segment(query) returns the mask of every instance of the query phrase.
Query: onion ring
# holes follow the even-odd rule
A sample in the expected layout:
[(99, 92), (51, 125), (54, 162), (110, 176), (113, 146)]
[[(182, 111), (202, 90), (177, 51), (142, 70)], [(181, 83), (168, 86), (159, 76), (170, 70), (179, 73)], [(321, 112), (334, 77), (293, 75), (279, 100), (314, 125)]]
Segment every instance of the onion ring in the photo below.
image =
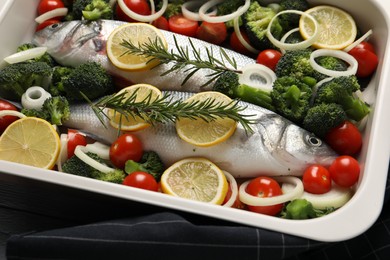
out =
[(166, 9), (168, 5), (168, 0), (162, 0), (163, 2), (163, 4), (160, 10), (157, 12), (150, 15), (141, 15), (136, 13), (129, 8), (127, 6), (124, 2), (124, 0), (118, 0), (118, 4), (119, 6), (125, 14), (135, 20), (142, 22), (151, 22), (162, 16)]
[(109, 154), (110, 148), (110, 147), (106, 145), (99, 142), (95, 142), (91, 144), (87, 144), (86, 147), (87, 151), (97, 154), (100, 157), (105, 160), (109, 160), (110, 158)]
[[(201, 7), (206, 1), (192, 0), (194, 1), (189, 1), (182, 4), (181, 10), (184, 17), (185, 17), (188, 19), (195, 21), (202, 21), (202, 19), (200, 17), (199, 13), (196, 13), (189, 10)], [(217, 11), (215, 7), (214, 10), (212, 12), (206, 13), (209, 15), (216, 15), (217, 13)]]
[(28, 49), (23, 51), (17, 52), (6, 57), (4, 59), (7, 63), (12, 64), (21, 62), (32, 59), (40, 57), (45, 54), (46, 50), (47, 52), (47, 47), (33, 47), (35, 48)]
[(217, 23), (230, 21), (236, 17), (240, 16), (247, 11), (250, 5), (250, 0), (245, 0), (245, 4), (237, 9), (237, 11), (227, 15), (218, 16), (214, 17), (209, 14), (206, 13), (209, 9), (223, 2), (225, 0), (211, 0), (202, 5), (199, 10), (199, 15), (202, 20), (205, 21), (212, 23)]
[(238, 22), (239, 17), (235, 17), (233, 21), (234, 30), (237, 36), (237, 37), (243, 46), (249, 51), (255, 54), (259, 53), (259, 51), (250, 45), (243, 37), (240, 30), (239, 25), (239, 20)]
[[(239, 74), (239, 83), (242, 84), (246, 84), (246, 85), (267, 91), (271, 91), (273, 87), (273, 83), (276, 79), (276, 76), (274, 72), (269, 68), (261, 64), (254, 63), (256, 64), (249, 64), (242, 68), (242, 74)], [(264, 83), (261, 81), (257, 80), (253, 80), (253, 77), (257, 77), (255, 76), (261, 77), (259, 78), (264, 79)]]
[(112, 168), (99, 162), (98, 162), (90, 157), (86, 154), (88, 151), (86, 147), (81, 145), (76, 146), (76, 147), (74, 152), (77, 157), (84, 162), (95, 169), (104, 173), (108, 173), (113, 171), (116, 170)]
[(53, 10), (47, 12), (35, 18), (35, 23), (36, 21), (39, 25), (40, 24), (45, 21), (56, 17), (61, 17), (66, 16), (68, 12), (68, 8), (64, 8), (66, 7), (62, 8), (57, 8)]
[(373, 32), (371, 28), (368, 32), (367, 32), (357, 40), (354, 42), (350, 44), (350, 45), (343, 49), (343, 51), (348, 52), (358, 45), (359, 44), (364, 41), (368, 38), (370, 37)]
[(229, 172), (223, 171), (230, 185), (231, 191), (232, 191), (230, 199), (224, 204), (222, 205), (225, 207), (232, 207), (236, 200), (238, 196), (238, 187), (237, 183), (235, 179)]
[[(313, 68), (319, 72), (325, 75), (332, 77), (348, 76), (357, 74), (356, 73), (358, 68), (358, 63), (356, 59), (351, 55), (345, 52), (346, 51), (337, 50), (320, 49), (313, 51), (310, 56), (310, 63)], [(327, 69), (319, 65), (315, 60), (317, 57), (321, 57), (322, 56), (330, 56), (341, 59), (350, 64), (350, 65), (346, 71), (336, 71)]]
[(38, 111), (42, 109), (42, 106), (46, 99), (50, 98), (51, 94), (41, 87), (37, 86), (33, 86), (33, 87), (28, 88), (21, 98), (21, 101), (23, 108), (30, 109), (34, 109), (38, 110)]

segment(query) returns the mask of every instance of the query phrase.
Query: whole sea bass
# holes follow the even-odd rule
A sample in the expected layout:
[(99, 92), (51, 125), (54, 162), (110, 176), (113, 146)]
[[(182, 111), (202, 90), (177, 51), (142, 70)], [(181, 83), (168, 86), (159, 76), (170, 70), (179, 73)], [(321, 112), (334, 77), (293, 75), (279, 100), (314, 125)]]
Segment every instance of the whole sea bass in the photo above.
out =
[[(173, 123), (159, 124), (137, 132), (136, 135), (141, 139), (145, 151), (152, 150), (158, 153), (167, 166), (181, 159), (189, 157), (201, 157), (208, 158), (222, 169), (227, 171), (236, 177), (252, 177), (262, 175), (302, 175), (305, 168), (310, 164), (316, 163), (328, 165), (336, 158), (335, 152), (319, 139), (307, 131), (295, 125), (288, 120), (269, 110), (247, 103), (241, 102), (239, 104), (247, 108), (241, 113), (255, 116), (250, 118), (256, 120), (255, 124), (251, 125), (254, 132), (247, 134), (242, 126), (238, 125), (234, 134), (227, 140), (219, 144), (205, 148), (192, 145), (182, 140), (177, 134)], [(71, 106), (71, 118), (63, 124), (68, 127), (76, 128), (87, 133), (97, 136), (102, 140), (111, 143), (117, 138), (118, 131), (105, 122), (107, 128), (103, 127), (89, 105), (85, 104)], [(170, 92), (171, 97), (177, 99), (186, 99), (193, 94), (185, 92)]]
[[(164, 64), (151, 70), (140, 72), (127, 72), (116, 68), (109, 60), (106, 54), (106, 42), (108, 37), (113, 30), (126, 22), (108, 20), (100, 20), (96, 21), (71, 21), (52, 25), (36, 33), (33, 38), (32, 42), (38, 46), (44, 46), (48, 48), (47, 52), (60, 64), (64, 66), (76, 66), (91, 60), (99, 63), (112, 75), (122, 80), (128, 85), (132, 83), (147, 83), (155, 86), (162, 90), (173, 90), (193, 92), (199, 92), (208, 88), (200, 88), (209, 80), (206, 75), (211, 73), (212, 71), (205, 69), (199, 71), (182, 87), (182, 83), (186, 76), (184, 73), (172, 73), (162, 77), (160, 75), (171, 67), (171, 64)], [(188, 46), (191, 51), (189, 37), (162, 30), (161, 30), (168, 44), (168, 49), (177, 54), (177, 50), (174, 40), (175, 36), (179, 46)], [(212, 52), (214, 57), (220, 59), (220, 47), (197, 39), (191, 38), (191, 40), (197, 50), (200, 50), (202, 57), (207, 60), (206, 46)], [(253, 59), (230, 50), (224, 49), (230, 58), (234, 58), (237, 63), (237, 67), (240, 68), (247, 64), (256, 63)]]

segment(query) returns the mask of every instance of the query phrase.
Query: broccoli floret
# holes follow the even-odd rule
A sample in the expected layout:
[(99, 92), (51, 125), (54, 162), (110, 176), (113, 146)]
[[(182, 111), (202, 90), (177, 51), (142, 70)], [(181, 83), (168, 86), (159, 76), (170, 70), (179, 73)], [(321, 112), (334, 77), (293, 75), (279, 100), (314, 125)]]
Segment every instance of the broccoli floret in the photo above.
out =
[(349, 118), (356, 121), (359, 121), (365, 117), (370, 111), (370, 107), (353, 93), (360, 91), (360, 86), (358, 80), (355, 75), (350, 76), (336, 77), (329, 81), (322, 84), (317, 91), (314, 101), (315, 104), (328, 103), (335, 103), (341, 105)]
[(14, 101), (19, 101), (24, 93), (27, 89), (33, 86), (40, 86), (47, 90), (50, 80), (52, 73), (52, 68), (45, 62), (22, 62), (8, 65), (0, 70), (0, 97)]
[(112, 78), (101, 65), (95, 62), (88, 62), (73, 68), (66, 68), (62, 67), (54, 69), (52, 84), (50, 90), (51, 94), (54, 95), (58, 93), (65, 96), (70, 102), (75, 102), (84, 100), (82, 93), (91, 100), (98, 98), (113, 92), (114, 88), (114, 84)]
[(25, 116), (32, 117), (36, 117), (41, 118), (48, 121), (50, 117), (50, 115), (46, 112), (48, 111), (33, 109), (29, 109), (23, 108), (20, 112), (24, 114)]
[(273, 104), (276, 110), (279, 114), (296, 123), (301, 123), (308, 110), (310, 106), (310, 101), (312, 93), (311, 87), (302, 81), (298, 80), (297, 78), (285, 76), (283, 77), (277, 78), (274, 82), (273, 88), (271, 92), (271, 96)]
[(277, 64), (275, 69), (275, 73), (277, 77), (290, 76), (294, 77), (298, 79), (301, 79), (307, 76), (314, 78), (319, 81), (325, 78), (326, 76), (313, 69), (310, 63), (310, 56), (313, 50), (307, 49), (303, 49), (301, 50), (287, 51), (280, 59)]
[[(185, 1), (183, 0), (170, 0), (168, 4), (163, 16), (168, 19), (171, 17), (182, 13), (181, 8)], [(163, 4), (163, 3), (161, 0), (157, 5), (157, 10), (160, 10)]]
[(140, 161), (136, 162), (132, 160), (128, 160), (125, 165), (125, 171), (128, 175), (136, 171), (141, 171), (146, 172), (152, 175), (156, 180), (157, 181), (159, 181), (161, 176), (165, 169), (165, 167), (161, 159), (157, 153), (153, 151), (148, 151), (143, 153), (143, 155)]
[(222, 74), (217, 80), (213, 86), (213, 90), (220, 92), (232, 98), (239, 99), (243, 101), (251, 103), (268, 109), (274, 111), (274, 107), (273, 107), (271, 98), (270, 91), (257, 88), (242, 84), (239, 83), (239, 79), (237, 74), (231, 71), (227, 71)]
[(324, 103), (310, 107), (303, 121), (303, 127), (307, 130), (322, 138), (327, 134), (330, 130), (339, 125), (346, 120), (347, 120), (347, 116), (345, 112), (341, 106), (337, 104), (333, 103), (326, 104)]
[(320, 217), (328, 214), (335, 211), (335, 208), (317, 209), (313, 207), (312, 203), (308, 201), (305, 199), (295, 199), (287, 204), (284, 208), (280, 214), (281, 217), (287, 219), (308, 219)]
[[(272, 43), (269, 40), (267, 36), (267, 28), (271, 20), (276, 14), (272, 8), (266, 7), (261, 6), (258, 2), (254, 1), (250, 5), (249, 9), (244, 13), (242, 17), (245, 30), (248, 36), (250, 43), (256, 48), (260, 50), (270, 48), (272, 47)], [(280, 38), (282, 34), (283, 30), (277, 19), (276, 18), (272, 25), (271, 30), (272, 35), (276, 38)]]
[[(221, 3), (222, 4), (217, 5), (217, 15), (220, 16), (227, 15), (232, 13), (236, 11), (239, 7), (244, 5), (245, 1), (243, 0), (226, 0)], [(228, 20), (230, 21), (225, 22), (226, 27), (229, 29), (229, 28), (233, 28), (234, 25), (233, 20)], [(239, 19), (239, 23), (240, 27), (242, 24), (242, 20), (240, 15)]]
[[(279, 4), (280, 4), (281, 10), (292, 10), (305, 11), (309, 9), (310, 7), (309, 3), (305, 0), (281, 0)], [(285, 31), (289, 31), (291, 29), (298, 27), (300, 16), (301, 15), (290, 13), (286, 13), (288, 14), (282, 14), (278, 17), (280, 23)]]
[(317, 57), (315, 60), (319, 65), (327, 69), (337, 71), (345, 71), (347, 70), (349, 65), (344, 61), (338, 58), (330, 56), (320, 56), (322, 57)]
[[(94, 168), (87, 164), (76, 156), (74, 155), (63, 164), (62, 167), (63, 172), (85, 177), (92, 178), (104, 181), (107, 181), (115, 183), (122, 183), (124, 178), (126, 176), (124, 172), (118, 169), (113, 170), (113, 171), (108, 173), (104, 173)], [(87, 151), (86, 155), (99, 162), (104, 164), (104, 160), (94, 153), (88, 152)]]
[(86, 20), (88, 20), (109, 19), (109, 20), (113, 18), (113, 10), (108, 2), (107, 2), (103, 0), (94, 0), (89, 4), (88, 4), (82, 12), (83, 16)]
[[(41, 56), (27, 61), (32, 62), (46, 62), (49, 66), (53, 67), (55, 64), (55, 62), (53, 58), (46, 52)], [(23, 51), (37, 47), (37, 46), (31, 43), (24, 43), (17, 48), (17, 52), (19, 52)]]

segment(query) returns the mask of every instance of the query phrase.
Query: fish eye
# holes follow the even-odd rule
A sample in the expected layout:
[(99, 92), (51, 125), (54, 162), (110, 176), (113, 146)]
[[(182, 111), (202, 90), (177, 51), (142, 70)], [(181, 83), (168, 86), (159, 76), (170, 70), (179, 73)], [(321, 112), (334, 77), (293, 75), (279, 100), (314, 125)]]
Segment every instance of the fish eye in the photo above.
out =
[(51, 25), (51, 28), (54, 29), (58, 27), (60, 25), (57, 23), (55, 23)]
[(309, 144), (313, 146), (318, 147), (322, 145), (322, 143), (321, 139), (318, 138), (314, 136), (307, 136), (306, 139)]

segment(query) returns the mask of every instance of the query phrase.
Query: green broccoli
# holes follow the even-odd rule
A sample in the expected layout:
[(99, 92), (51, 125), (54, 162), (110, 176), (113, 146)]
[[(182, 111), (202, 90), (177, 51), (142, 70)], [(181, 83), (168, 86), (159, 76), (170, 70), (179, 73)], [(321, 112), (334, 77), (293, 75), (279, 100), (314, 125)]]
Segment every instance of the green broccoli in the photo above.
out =
[(240, 100), (254, 104), (268, 109), (274, 111), (274, 107), (273, 107), (270, 93), (271, 91), (261, 89), (249, 86), (244, 84), (240, 84), (238, 78), (238, 74), (230, 71), (226, 71), (219, 77), (213, 86), (213, 90), (220, 92), (232, 98), (240, 99)]
[(68, 101), (65, 97), (61, 96), (54, 96), (45, 100), (42, 106), (42, 110), (30, 109), (22, 109), (21, 112), (27, 116), (32, 116), (41, 118), (46, 120), (52, 124), (57, 125), (62, 125), (63, 122), (69, 119), (70, 115), (70, 109)]
[(322, 103), (309, 108), (303, 122), (303, 127), (307, 130), (322, 138), (332, 129), (347, 120), (347, 116), (345, 112), (341, 106), (337, 104), (333, 103), (325, 104), (327, 103)]
[[(272, 47), (272, 43), (269, 40), (267, 36), (267, 29), (270, 22), (272, 18), (276, 15), (275, 11), (271, 8), (261, 6), (258, 2), (254, 1), (250, 4), (249, 9), (242, 15), (243, 23), (244, 27), (249, 39), (250, 43), (256, 48), (260, 50), (270, 48)], [(277, 19), (276, 18), (271, 28), (272, 35), (276, 38), (281, 38), (283, 30)]]
[(285, 76), (283, 77), (277, 78), (274, 82), (273, 88), (271, 92), (271, 96), (273, 104), (276, 110), (279, 114), (292, 121), (296, 123), (301, 123), (303, 120), (310, 106), (310, 101), (312, 93), (311, 87), (302, 81), (296, 78), (292, 77)]
[(285, 206), (280, 214), (281, 217), (287, 219), (308, 219), (320, 217), (326, 215), (335, 211), (335, 208), (317, 209), (313, 207), (312, 203), (308, 201), (305, 199), (296, 199), (290, 202)]
[[(171, 17), (182, 13), (181, 8), (185, 1), (183, 0), (170, 0), (164, 13), (163, 16), (168, 19)], [(157, 5), (157, 10), (160, 10), (162, 6), (163, 2), (161, 0)]]
[[(305, 11), (309, 9), (310, 7), (309, 3), (305, 0), (281, 0), (279, 4), (280, 4), (281, 10), (292, 10)], [(290, 13), (286, 13), (288, 14), (282, 14), (278, 17), (279, 21), (283, 28), (286, 32), (294, 28), (298, 27), (300, 16), (301, 15)]]
[(86, 8), (82, 11), (83, 17), (87, 20), (91, 20), (106, 19), (110, 20), (113, 19), (113, 10), (108, 2), (107, 2), (103, 0), (94, 0), (85, 7)]
[(327, 77), (316, 70), (314, 70), (310, 63), (310, 56), (313, 50), (309, 49), (303, 49), (301, 50), (287, 51), (280, 59), (277, 64), (275, 69), (275, 73), (277, 77), (290, 76), (294, 77), (298, 79), (301, 79), (307, 76), (314, 78), (319, 81)]
[[(55, 62), (53, 58), (46, 52), (46, 53), (39, 57), (29, 60), (27, 61), (32, 62), (46, 62), (49, 66), (53, 67), (55, 64)], [(17, 52), (19, 52), (23, 51), (37, 47), (37, 46), (31, 43), (24, 43), (17, 48)]]
[(322, 84), (318, 89), (316, 94), (314, 98), (314, 104), (329, 103), (335, 103), (341, 105), (349, 118), (357, 122), (364, 118), (370, 111), (370, 107), (354, 94), (360, 90), (360, 85), (356, 76), (350, 76), (336, 77), (329, 81)]
[(128, 175), (136, 171), (141, 171), (146, 172), (152, 175), (156, 180), (157, 181), (159, 181), (161, 176), (165, 169), (165, 167), (161, 159), (157, 153), (153, 151), (148, 151), (143, 153), (143, 155), (140, 161), (136, 162), (132, 160), (128, 160), (125, 165), (125, 171)]
[(20, 63), (11, 64), (6, 66), (0, 70), (0, 96), (3, 98), (8, 99), (12, 101), (19, 101), (27, 89), (33, 86), (40, 86), (47, 90), (50, 80), (52, 73), (52, 68), (45, 62), (22, 62)]
[(59, 94), (64, 96), (71, 102), (76, 102), (85, 100), (82, 94), (91, 100), (101, 97), (114, 91), (114, 85), (112, 77), (109, 75), (101, 65), (95, 62), (88, 62), (73, 68), (56, 68), (54, 71), (52, 84), (49, 91), (52, 95)]
[(317, 64), (327, 69), (337, 71), (345, 71), (347, 70), (349, 65), (344, 61), (338, 58), (331, 56), (320, 56), (322, 57), (318, 57), (314, 60), (318, 63)]
[[(239, 7), (244, 5), (245, 1), (243, 0), (225, 0), (217, 6), (217, 15), (220, 16), (227, 15), (232, 13), (236, 11)], [(233, 28), (234, 25), (233, 20), (232, 20), (225, 22), (226, 27), (229, 29), (229, 28)], [(239, 25), (242, 25), (242, 20), (240, 15), (239, 20)]]
[[(94, 168), (87, 164), (76, 156), (74, 155), (63, 164), (62, 167), (63, 172), (85, 177), (121, 184), (126, 176), (126, 174), (122, 170), (116, 169), (108, 173), (104, 173)], [(96, 154), (89, 152), (85, 153), (93, 159), (101, 163), (105, 163), (103, 159)]]

